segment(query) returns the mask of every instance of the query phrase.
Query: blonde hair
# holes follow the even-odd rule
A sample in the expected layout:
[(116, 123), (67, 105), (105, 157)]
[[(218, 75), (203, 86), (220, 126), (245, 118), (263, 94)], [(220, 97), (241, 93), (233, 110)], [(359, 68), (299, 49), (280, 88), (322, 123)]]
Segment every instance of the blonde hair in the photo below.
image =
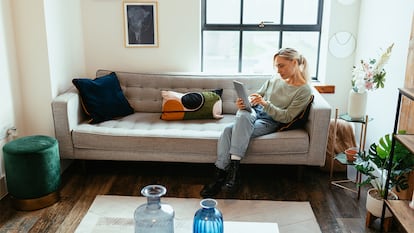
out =
[(308, 69), (308, 63), (305, 57), (302, 55), (296, 50), (292, 48), (282, 48), (274, 55), (273, 60), (275, 60), (277, 56), (279, 56), (287, 59), (292, 61), (295, 60), (296, 60), (299, 67), (299, 70), (306, 81), (308, 82), (310, 81), (310, 77)]

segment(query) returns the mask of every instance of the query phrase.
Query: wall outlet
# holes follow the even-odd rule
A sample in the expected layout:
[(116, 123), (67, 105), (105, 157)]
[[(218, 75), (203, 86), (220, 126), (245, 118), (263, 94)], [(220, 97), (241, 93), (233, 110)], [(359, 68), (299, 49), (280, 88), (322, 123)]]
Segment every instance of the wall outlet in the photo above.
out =
[(8, 125), (6, 126), (4, 126), (0, 128), (0, 140), (2, 140), (6, 138), (11, 135), (15, 136), (16, 133), (17, 135), (17, 130), (14, 126)]

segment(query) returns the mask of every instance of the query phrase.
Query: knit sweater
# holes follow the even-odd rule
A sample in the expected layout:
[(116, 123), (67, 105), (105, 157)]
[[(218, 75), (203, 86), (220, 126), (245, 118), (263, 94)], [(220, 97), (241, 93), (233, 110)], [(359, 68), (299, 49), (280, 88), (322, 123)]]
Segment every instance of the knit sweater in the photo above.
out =
[(311, 87), (307, 84), (299, 86), (294, 86), (288, 84), (278, 76), (275, 76), (273, 79), (267, 80), (257, 92), (257, 93), (261, 95), (268, 105), (264, 107), (264, 111), (276, 121), (283, 123), (288, 123), (304, 110), (312, 93)]

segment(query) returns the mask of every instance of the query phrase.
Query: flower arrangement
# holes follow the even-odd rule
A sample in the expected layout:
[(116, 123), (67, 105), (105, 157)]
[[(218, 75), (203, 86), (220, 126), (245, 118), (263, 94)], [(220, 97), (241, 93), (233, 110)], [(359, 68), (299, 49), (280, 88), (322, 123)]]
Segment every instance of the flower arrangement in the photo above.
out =
[(359, 65), (353, 67), (352, 74), (352, 82), (353, 90), (359, 93), (363, 93), (368, 90), (375, 90), (380, 88), (384, 88), (385, 79), (386, 73), (384, 66), (388, 61), (391, 54), (394, 44), (393, 42), (380, 57), (378, 60), (374, 59), (369, 59), (367, 63), (367, 61), (361, 60)]

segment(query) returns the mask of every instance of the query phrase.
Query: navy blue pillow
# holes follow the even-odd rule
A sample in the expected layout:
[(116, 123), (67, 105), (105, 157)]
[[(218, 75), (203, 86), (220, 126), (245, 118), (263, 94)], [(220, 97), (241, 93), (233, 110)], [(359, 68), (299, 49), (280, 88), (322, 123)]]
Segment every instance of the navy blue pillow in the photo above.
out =
[(115, 73), (113, 72), (107, 75), (92, 80), (92, 79), (83, 78), (73, 79), (72, 82), (78, 90), (81, 97), (82, 104), (85, 111), (91, 118), (90, 123), (94, 124), (113, 119), (118, 117), (122, 117), (133, 113), (134, 111), (125, 97), (120, 86), (119, 81)]

